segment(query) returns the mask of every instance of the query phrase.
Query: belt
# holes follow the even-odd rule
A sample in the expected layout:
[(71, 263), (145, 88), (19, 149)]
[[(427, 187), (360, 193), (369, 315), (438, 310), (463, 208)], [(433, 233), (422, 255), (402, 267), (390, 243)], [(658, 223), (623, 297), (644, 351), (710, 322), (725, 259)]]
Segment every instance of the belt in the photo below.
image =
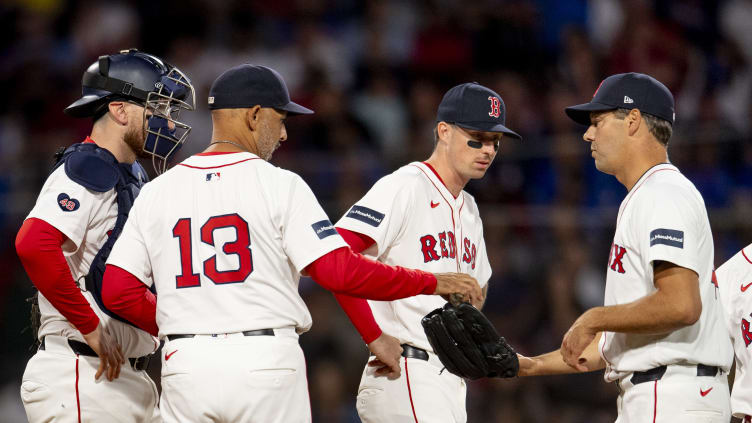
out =
[[(93, 357), (98, 357), (98, 354), (86, 343), (67, 338), (67, 343), (73, 352), (79, 355)], [(127, 358), (133, 368), (139, 371), (147, 369), (151, 358), (151, 354), (135, 358)], [(43, 338), (39, 348), (41, 350), (45, 350), (45, 338)]]
[(428, 361), (429, 355), (425, 350), (406, 344), (400, 344), (403, 349), (402, 356), (408, 358), (413, 358)]
[[(646, 382), (660, 380), (666, 372), (667, 368), (667, 365), (662, 365), (646, 371), (641, 371), (633, 372), (633, 375), (629, 381), (634, 385)], [(719, 369), (717, 366), (710, 366), (701, 364), (697, 364), (697, 376), (716, 376)]]
[[(242, 334), (245, 336), (275, 336), (274, 329), (260, 329), (258, 330), (243, 331)], [(173, 335), (167, 335), (168, 340), (173, 341), (177, 339), (188, 338), (193, 338), (198, 334), (175, 334)], [(207, 336), (217, 337), (222, 334), (207, 334)]]

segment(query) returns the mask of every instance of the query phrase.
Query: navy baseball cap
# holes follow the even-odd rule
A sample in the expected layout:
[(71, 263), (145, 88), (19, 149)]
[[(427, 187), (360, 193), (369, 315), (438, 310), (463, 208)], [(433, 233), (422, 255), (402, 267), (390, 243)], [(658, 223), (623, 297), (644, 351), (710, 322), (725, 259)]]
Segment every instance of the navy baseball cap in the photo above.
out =
[(666, 86), (651, 76), (639, 73), (623, 73), (610, 76), (602, 81), (589, 103), (569, 107), (565, 109), (566, 114), (575, 122), (585, 125), (591, 125), (590, 113), (593, 112), (613, 110), (618, 108), (633, 109), (639, 109), (641, 113), (649, 114), (665, 120), (673, 124), (675, 119), (674, 98)]
[(505, 126), (505, 118), (506, 114), (505, 105), (500, 95), (492, 90), (477, 83), (473, 82), (458, 85), (447, 91), (438, 107), (437, 122), (444, 121), (468, 129), (487, 132), (501, 132), (513, 138), (522, 139), (520, 135)]
[(257, 105), (287, 111), (289, 115), (310, 114), (315, 112), (291, 101), (287, 87), (281, 76), (274, 70), (264, 66), (247, 64), (243, 64), (229, 69), (221, 74), (213, 83), (210, 89), (208, 100), (208, 106), (210, 110), (233, 108), (250, 108)]

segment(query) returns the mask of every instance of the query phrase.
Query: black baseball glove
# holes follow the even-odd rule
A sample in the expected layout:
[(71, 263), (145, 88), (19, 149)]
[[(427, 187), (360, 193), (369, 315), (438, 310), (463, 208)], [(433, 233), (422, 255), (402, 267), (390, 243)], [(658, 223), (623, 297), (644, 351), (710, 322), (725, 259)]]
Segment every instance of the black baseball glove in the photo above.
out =
[(456, 375), (465, 378), (474, 380), (484, 377), (499, 377), (506, 378), (515, 377), (519, 370), (519, 363), (517, 355), (513, 348), (499, 335), (493, 325), (484, 314), (469, 303), (462, 303), (457, 306), (447, 303), (443, 308), (439, 308), (426, 315), (422, 320), (422, 325), (432, 348), (448, 371)]

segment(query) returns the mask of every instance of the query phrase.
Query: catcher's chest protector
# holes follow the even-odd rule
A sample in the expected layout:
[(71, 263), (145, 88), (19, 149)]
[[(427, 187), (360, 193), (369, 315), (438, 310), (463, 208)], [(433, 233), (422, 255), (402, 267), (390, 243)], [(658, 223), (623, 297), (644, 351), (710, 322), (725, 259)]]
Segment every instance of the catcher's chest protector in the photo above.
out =
[(92, 143), (79, 143), (71, 146), (56, 156), (57, 161), (52, 171), (63, 165), (67, 176), (77, 183), (95, 192), (105, 192), (115, 188), (118, 211), (115, 225), (110, 233), (106, 242), (99, 251), (93, 260), (88, 273), (85, 278), (85, 288), (92, 294), (100, 309), (112, 317), (126, 323), (131, 323), (111, 312), (104, 305), (101, 297), (102, 287), (102, 281), (107, 259), (113, 246), (123, 229), (130, 210), (140, 190), (148, 180), (148, 176), (138, 162), (131, 164), (119, 163), (111, 152)]

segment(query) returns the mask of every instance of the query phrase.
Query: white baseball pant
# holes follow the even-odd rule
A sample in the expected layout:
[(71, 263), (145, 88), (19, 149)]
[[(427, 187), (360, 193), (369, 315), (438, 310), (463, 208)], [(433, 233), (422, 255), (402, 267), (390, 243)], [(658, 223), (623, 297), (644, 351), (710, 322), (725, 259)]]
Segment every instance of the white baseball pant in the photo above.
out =
[(163, 349), (161, 413), (165, 422), (213, 422), (217, 421), (240, 422), (287, 423), (312, 422), (304, 356), (298, 342), (298, 336), (293, 328), (274, 329), (275, 336), (246, 336), (241, 333), (210, 335), (201, 335), (167, 341)]
[(134, 370), (128, 362), (122, 365), (119, 377), (109, 382), (103, 374), (96, 382), (94, 377), (99, 366), (99, 357), (79, 356), (72, 351), (65, 337), (49, 335), (45, 337), (45, 349), (37, 352), (29, 361), (24, 372), (21, 389), (21, 396), (29, 422), (114, 422), (121, 423), (150, 422), (154, 423), (162, 421), (157, 406), (158, 397), (157, 388), (145, 371)]
[(404, 357), (400, 360), (401, 376), (393, 381), (383, 376), (375, 377), (375, 367), (366, 366), (361, 379), (356, 406), (359, 416), (364, 423), (437, 423), (441, 422), (464, 423), (468, 420), (465, 407), (466, 385), (464, 380), (445, 370), (436, 355), (429, 353), (429, 361)]
[(730, 419), (730, 396), (728, 386), (727, 375), (719, 371), (715, 376), (697, 376), (697, 365), (669, 365), (661, 379), (634, 384), (630, 381), (632, 373), (619, 380), (620, 394), (617, 400), (618, 416), (616, 423), (643, 423), (647, 422), (664, 423), (728, 423)]

